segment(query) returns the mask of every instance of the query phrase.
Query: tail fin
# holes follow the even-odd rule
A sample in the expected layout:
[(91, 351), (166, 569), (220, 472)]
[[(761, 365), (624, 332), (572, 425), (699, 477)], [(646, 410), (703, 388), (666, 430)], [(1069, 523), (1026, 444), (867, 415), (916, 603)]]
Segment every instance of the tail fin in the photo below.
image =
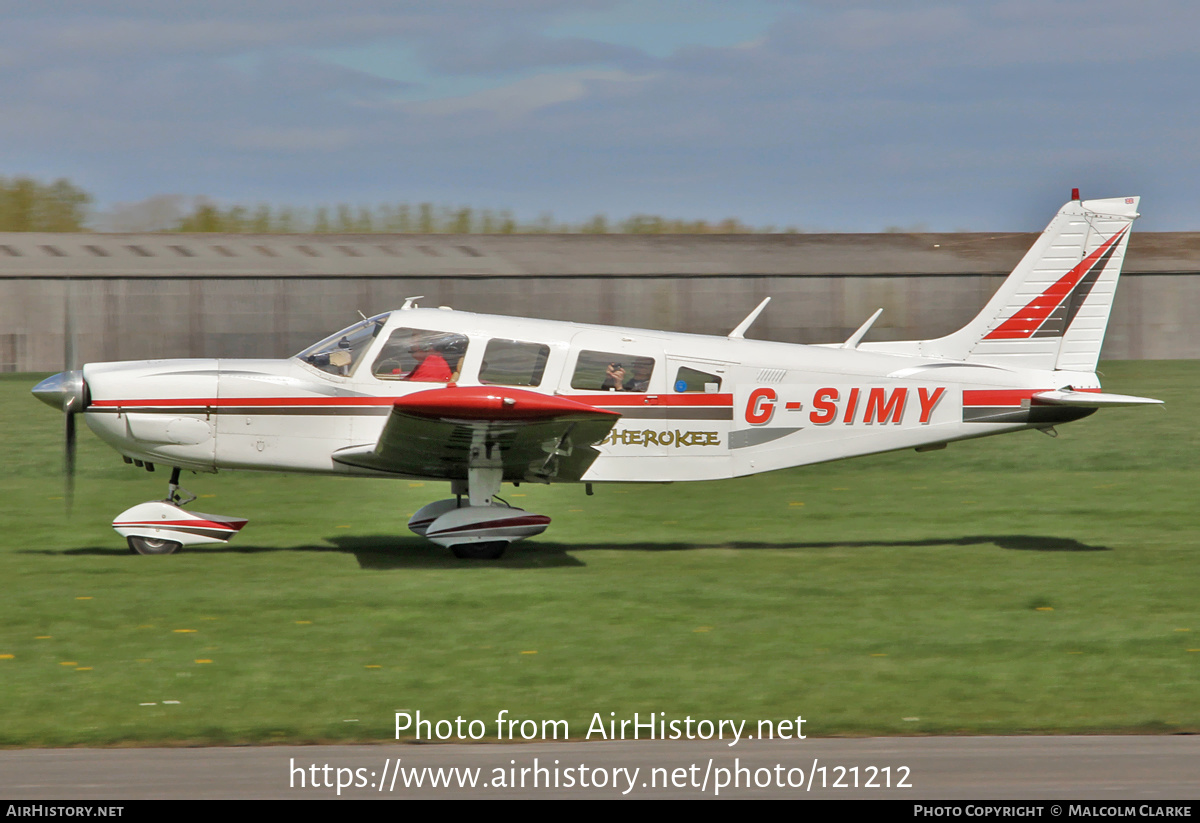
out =
[(1138, 197), (1082, 201), (1075, 199), (1064, 205), (1023, 259), (976, 318), (954, 334), (919, 344), (921, 355), (1026, 368), (1095, 372), (1132, 224), (1137, 217)]

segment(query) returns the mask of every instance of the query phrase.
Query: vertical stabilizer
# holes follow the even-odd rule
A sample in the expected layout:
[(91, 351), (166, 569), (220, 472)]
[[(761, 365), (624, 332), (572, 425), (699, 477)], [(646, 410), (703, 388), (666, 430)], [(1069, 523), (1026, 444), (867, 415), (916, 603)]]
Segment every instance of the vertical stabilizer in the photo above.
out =
[(1106, 329), (1132, 223), (1137, 218), (1138, 197), (1067, 202), (976, 319), (957, 332), (935, 340), (922, 341), (919, 347), (921, 355), (1025, 368), (1094, 372)]

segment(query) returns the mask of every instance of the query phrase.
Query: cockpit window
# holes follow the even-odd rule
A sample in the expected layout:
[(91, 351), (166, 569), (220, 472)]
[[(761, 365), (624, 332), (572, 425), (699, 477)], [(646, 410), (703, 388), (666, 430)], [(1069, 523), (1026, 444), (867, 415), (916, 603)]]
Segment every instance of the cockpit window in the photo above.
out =
[(327, 338), (297, 354), (297, 358), (332, 375), (347, 376), (352, 374), (363, 354), (384, 326), (391, 313), (385, 313), (362, 321)]
[(648, 390), (654, 367), (654, 358), (641, 356), (590, 351), (581, 351), (576, 366), (572, 379), (571, 386), (576, 389), (609, 391), (644, 392)]
[(487, 344), (480, 369), (479, 378), (480, 383), (515, 386), (537, 386), (541, 383), (550, 350), (546, 344), (529, 343), (510, 340), (494, 339)]
[(410, 329), (397, 329), (390, 334), (375, 360), (372, 371), (375, 377), (382, 380), (401, 380), (419, 382), (445, 382), (457, 381), (468, 346), (468, 338), (461, 334), (437, 331)]

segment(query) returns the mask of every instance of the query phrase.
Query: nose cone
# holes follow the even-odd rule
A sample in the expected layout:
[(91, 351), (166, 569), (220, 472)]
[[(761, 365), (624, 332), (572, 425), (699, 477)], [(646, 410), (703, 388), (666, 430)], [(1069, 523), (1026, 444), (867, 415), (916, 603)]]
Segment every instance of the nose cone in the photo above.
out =
[(46, 404), (62, 411), (65, 394), (64, 386), (66, 373), (59, 373), (39, 382), (32, 390), (33, 395)]
[(83, 384), (82, 373), (78, 371), (69, 371), (54, 375), (40, 382), (31, 390), (34, 396), (51, 407), (61, 411), (65, 410), (70, 402), (74, 400), (82, 400)]

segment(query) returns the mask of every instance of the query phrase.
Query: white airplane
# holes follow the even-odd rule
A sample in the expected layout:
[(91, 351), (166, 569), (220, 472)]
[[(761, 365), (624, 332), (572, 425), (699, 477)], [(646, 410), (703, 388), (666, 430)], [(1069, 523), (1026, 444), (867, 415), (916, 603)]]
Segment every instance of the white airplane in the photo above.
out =
[(449, 481), (451, 497), (428, 504), (411, 517), (408, 528), (466, 558), (497, 558), (511, 542), (544, 532), (551, 519), (510, 506), (497, 496), (503, 483), (591, 483), (692, 481), (734, 477), (896, 449), (939, 450), (950, 442), (1031, 428), (1047, 431), (1104, 407), (1160, 403), (1152, 399), (1103, 393), (1095, 369), (1139, 198), (1080, 201), (1077, 190), (978, 316), (957, 332), (937, 339), (902, 342), (862, 342), (878, 311), (843, 343), (813, 346), (744, 339), (744, 333), (770, 300), (765, 300), (725, 338), (418, 308), (411, 298), (398, 310), (368, 318), (284, 360), (218, 359), (156, 360), (92, 364), (48, 378), (32, 390), (38, 398), (67, 413), (67, 470), (73, 469), (75, 414), (130, 463), (172, 467), (167, 499), (133, 506), (112, 524), (140, 554), (169, 554), (186, 545), (227, 541), (248, 521), (183, 509), (194, 498), (179, 487), (180, 471), (250, 470)]

